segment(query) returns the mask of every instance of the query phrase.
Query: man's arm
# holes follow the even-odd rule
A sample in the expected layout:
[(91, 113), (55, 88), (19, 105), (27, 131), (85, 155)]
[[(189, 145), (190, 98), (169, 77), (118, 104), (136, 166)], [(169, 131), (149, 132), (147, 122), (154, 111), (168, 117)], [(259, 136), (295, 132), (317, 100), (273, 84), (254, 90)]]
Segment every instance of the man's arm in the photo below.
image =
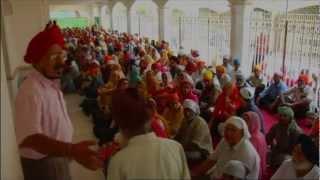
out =
[(23, 140), (21, 144), (19, 144), (19, 148), (29, 148), (34, 150), (42, 154), (48, 155), (50, 156), (69, 157), (71, 156), (70, 152), (72, 144), (59, 141), (53, 139), (41, 134), (35, 134), (27, 137)]
[(35, 134), (29, 136), (25, 138), (19, 146), (21, 148), (29, 148), (34, 150), (38, 152), (49, 156), (60, 157), (65, 157), (76, 160), (77, 162), (81, 164), (88, 169), (95, 170), (103, 166), (103, 164), (99, 157), (98, 153), (90, 149), (89, 146), (95, 145), (95, 142), (91, 141), (83, 141), (76, 144), (68, 143), (52, 139), (42, 134)]

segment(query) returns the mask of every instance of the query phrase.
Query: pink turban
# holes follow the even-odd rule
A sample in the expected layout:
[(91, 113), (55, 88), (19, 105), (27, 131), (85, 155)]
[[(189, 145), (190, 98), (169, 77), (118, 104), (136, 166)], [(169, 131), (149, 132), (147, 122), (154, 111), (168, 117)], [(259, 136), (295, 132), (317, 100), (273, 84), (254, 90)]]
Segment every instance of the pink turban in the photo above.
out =
[(27, 63), (32, 64), (38, 63), (40, 60), (47, 52), (52, 45), (56, 44), (63, 48), (65, 44), (63, 35), (60, 29), (57, 25), (53, 24), (55, 25), (50, 25), (46, 27), (47, 28), (36, 35), (36, 36), (32, 38), (28, 45), (26, 53), (24, 57), (24, 61)]

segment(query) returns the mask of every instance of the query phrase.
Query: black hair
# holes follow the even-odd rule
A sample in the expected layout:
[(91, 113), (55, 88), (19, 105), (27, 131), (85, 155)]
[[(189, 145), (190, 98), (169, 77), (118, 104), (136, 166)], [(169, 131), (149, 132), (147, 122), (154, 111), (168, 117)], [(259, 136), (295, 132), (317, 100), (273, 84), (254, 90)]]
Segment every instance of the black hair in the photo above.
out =
[(316, 165), (319, 166), (319, 150), (312, 140), (312, 138), (304, 134), (301, 134), (298, 138), (297, 142), (295, 143), (296, 145), (300, 144), (301, 145), (301, 149), (303, 153), (307, 160)]

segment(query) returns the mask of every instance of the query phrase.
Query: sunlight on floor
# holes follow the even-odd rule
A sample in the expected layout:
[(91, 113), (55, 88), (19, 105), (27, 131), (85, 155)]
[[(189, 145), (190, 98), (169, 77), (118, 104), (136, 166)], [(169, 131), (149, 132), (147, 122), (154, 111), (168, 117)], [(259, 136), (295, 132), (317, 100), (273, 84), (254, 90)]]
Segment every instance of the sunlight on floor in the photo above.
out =
[[(70, 95), (66, 95), (65, 98), (66, 103), (70, 118), (73, 123), (74, 129), (74, 133), (73, 140), (74, 142), (78, 142), (84, 140), (96, 140), (96, 139), (93, 134), (92, 129), (92, 124), (90, 118), (84, 115), (81, 110), (79, 106), (80, 103), (82, 99), (83, 98), (78, 95), (74, 94)], [(74, 161), (71, 164), (71, 171), (72, 179), (75, 180), (101, 180), (105, 179), (102, 170), (94, 171), (92, 171), (88, 170)]]

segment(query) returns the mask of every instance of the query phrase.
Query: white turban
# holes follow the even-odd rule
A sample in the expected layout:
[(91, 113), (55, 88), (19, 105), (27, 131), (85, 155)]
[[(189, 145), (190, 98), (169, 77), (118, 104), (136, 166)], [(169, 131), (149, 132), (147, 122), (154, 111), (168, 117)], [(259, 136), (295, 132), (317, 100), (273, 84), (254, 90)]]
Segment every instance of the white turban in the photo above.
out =
[(231, 116), (233, 117), (228, 118), (224, 124), (224, 128), (227, 124), (231, 124), (238, 128), (238, 129), (242, 129), (244, 133), (244, 134), (243, 138), (248, 139), (250, 139), (251, 136), (246, 123), (242, 118), (235, 116)]
[(199, 105), (194, 101), (189, 99), (185, 99), (187, 100), (184, 100), (183, 105), (184, 108), (187, 108), (191, 110), (198, 115), (200, 114), (200, 110)]
[(245, 164), (240, 161), (234, 160), (229, 160), (231, 161), (227, 162), (223, 169), (223, 174), (229, 175), (234, 177), (237, 178), (241, 179), (245, 179), (246, 175), (246, 169)]

